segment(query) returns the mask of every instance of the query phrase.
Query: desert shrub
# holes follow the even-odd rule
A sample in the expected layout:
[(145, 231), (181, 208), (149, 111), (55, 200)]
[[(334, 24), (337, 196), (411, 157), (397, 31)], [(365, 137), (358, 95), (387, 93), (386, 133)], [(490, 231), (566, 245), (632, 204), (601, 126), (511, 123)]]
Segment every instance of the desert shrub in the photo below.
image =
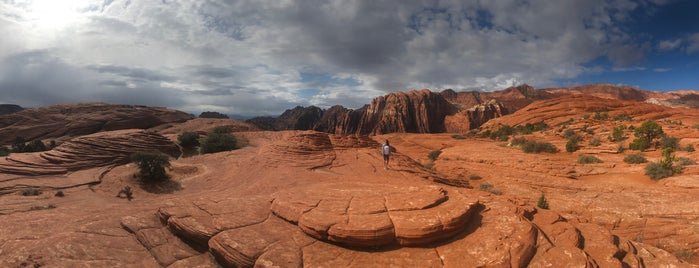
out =
[(624, 137), (624, 131), (625, 127), (623, 126), (618, 126), (613, 129), (612, 134), (611, 141), (621, 141)]
[(695, 124), (693, 127), (694, 129), (698, 129), (699, 131), (699, 124)]
[(573, 136), (576, 135), (575, 131), (572, 129), (566, 129), (563, 134), (564, 134), (564, 138), (568, 139)]
[(679, 149), (679, 139), (675, 137), (672, 137), (665, 135), (660, 139), (660, 147), (664, 149), (670, 148), (671, 149), (675, 150)]
[(679, 157), (678, 160), (678, 164), (681, 166), (696, 165), (696, 161), (693, 159), (686, 157)]
[(479, 190), (484, 191), (490, 191), (493, 187), (493, 185), (487, 182), (485, 182), (479, 185)]
[(566, 151), (569, 152), (574, 152), (578, 150), (579, 148), (579, 143), (582, 139), (582, 137), (580, 135), (574, 134), (570, 136), (569, 135), (566, 145)]
[(634, 139), (629, 145), (629, 149), (633, 150), (644, 151), (649, 148), (650, 148), (650, 144), (644, 139)]
[(16, 137), (11, 147), (12, 151), (12, 152), (19, 153), (24, 152), (26, 144), (25, 144), (26, 142), (24, 138), (22, 137)]
[(593, 118), (593, 119), (603, 121), (609, 119), (609, 116), (607, 112), (598, 112), (600, 111), (596, 112)]
[(510, 143), (511, 146), (520, 146), (526, 143), (528, 141), (523, 137), (516, 137), (512, 139)]
[(38, 189), (33, 188), (31, 189), (26, 189), (22, 191), (22, 195), (25, 196), (37, 196), (41, 194), (42, 192), (42, 191)]
[(548, 142), (547, 142), (526, 141), (522, 146), (522, 150), (526, 153), (542, 153), (540, 152), (554, 153), (558, 151), (558, 149), (552, 144)]
[(649, 176), (651, 179), (655, 180), (659, 180), (674, 175), (674, 171), (665, 167), (659, 163), (657, 162), (653, 162), (648, 164), (645, 168), (645, 175)]
[(634, 119), (629, 115), (624, 114), (622, 115), (618, 115), (613, 118), (616, 121), (631, 121)]
[(6, 156), (10, 154), (10, 149), (8, 149), (8, 148), (4, 146), (0, 146), (0, 156)]
[(594, 137), (594, 138), (590, 140), (589, 145), (592, 146), (600, 146), (601, 144), (601, 139), (598, 137)]
[(470, 174), (469, 176), (469, 180), (479, 180), (483, 178), (477, 174)]
[(581, 129), (581, 131), (590, 135), (594, 135), (594, 131), (591, 129), (590, 129), (588, 125), (584, 125)]
[(694, 251), (690, 249), (682, 249), (680, 250), (674, 251), (673, 254), (679, 259), (686, 262), (691, 262), (695, 257)]
[(635, 154), (627, 155), (624, 159), (623, 161), (626, 163), (633, 164), (637, 164), (644, 163), (648, 162), (646, 158), (642, 154), (638, 153), (640, 154)]
[(48, 150), (47, 146), (40, 140), (33, 140), (24, 146), (24, 152), (40, 152)]
[(182, 147), (187, 148), (191, 148), (195, 147), (199, 145), (199, 141), (200, 135), (196, 132), (184, 132), (179, 135), (178, 136), (178, 142)]
[(590, 155), (579, 155), (577, 162), (581, 164), (602, 163), (601, 162), (603, 161), (598, 158), (598, 157)]
[(136, 164), (139, 168), (139, 172), (136, 176), (144, 182), (158, 182), (168, 180), (169, 178), (165, 171), (165, 168), (170, 166), (170, 164), (168, 156), (159, 152), (151, 151), (153, 152), (136, 152), (131, 155), (131, 161)]
[(549, 127), (545, 122), (541, 121), (542, 122), (534, 123), (536, 124), (527, 123), (523, 126), (518, 124), (515, 128), (516, 132), (523, 134), (530, 134), (536, 131), (542, 131), (548, 129)]
[(502, 191), (500, 189), (494, 188), (492, 188), (488, 191), (491, 193), (497, 195), (502, 195)]
[(549, 205), (547, 200), (544, 194), (542, 193), (537, 202), (537, 207), (541, 208), (542, 209), (549, 209)]
[(56, 192), (54, 196), (59, 197), (64, 197), (65, 195), (63, 191), (59, 191), (57, 192)]
[(434, 150), (436, 151), (432, 151), (426, 156), (432, 161), (438, 160), (437, 159), (442, 152), (441, 150)]
[(491, 133), (489, 136), (491, 139), (501, 141), (506, 141), (509, 137), (509, 136), (514, 134), (516, 130), (512, 127), (508, 125), (503, 125), (496, 131)]
[(675, 174), (682, 172), (682, 165), (674, 165), (674, 163), (679, 160), (674, 155), (672, 149), (666, 149), (662, 151), (663, 158), (658, 162), (653, 162), (648, 164), (645, 169), (645, 175), (649, 176), (652, 180), (658, 180), (664, 178), (669, 177)]
[(214, 132), (210, 133), (205, 137), (199, 140), (201, 153), (213, 153), (232, 150), (236, 148), (237, 142), (236, 137), (230, 134), (219, 129), (215, 129)]
[(622, 143), (618, 143), (617, 146), (617, 151), (616, 149), (617, 153), (622, 153), (625, 149), (624, 144)]
[(466, 139), (466, 136), (459, 134), (453, 134), (451, 137), (454, 139), (459, 139), (457, 140)]
[(694, 146), (692, 144), (688, 144), (684, 149), (685, 151), (690, 152), (694, 152), (695, 150)]

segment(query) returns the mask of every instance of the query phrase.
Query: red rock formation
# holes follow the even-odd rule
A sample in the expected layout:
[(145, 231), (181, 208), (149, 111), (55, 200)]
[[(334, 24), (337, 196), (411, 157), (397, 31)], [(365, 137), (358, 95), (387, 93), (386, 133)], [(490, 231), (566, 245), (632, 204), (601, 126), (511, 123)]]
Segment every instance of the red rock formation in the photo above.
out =
[(454, 115), (445, 117), (446, 132), (459, 133), (463, 133), (469, 130), (478, 128), (486, 122), (494, 118), (501, 117), (508, 114), (507, 109), (502, 104), (492, 98), (491, 100), (474, 106), (468, 109), (465, 109)]
[(21, 137), (28, 141), (40, 139), (55, 139), (63, 137), (69, 138), (105, 131), (124, 129), (145, 129), (168, 123), (180, 123), (193, 118), (191, 115), (178, 111), (165, 108), (125, 105), (119, 105), (100, 103), (85, 103), (81, 104), (64, 104), (24, 110), (19, 112), (0, 116), (0, 144), (9, 144), (17, 137)]
[(345, 117), (342, 123), (342, 128), (337, 128), (336, 133), (341, 134), (378, 134), (396, 132), (421, 133), (437, 133), (445, 131), (444, 118), (456, 112), (456, 108), (448, 102), (440, 95), (425, 89), (419, 91), (401, 92), (391, 93), (387, 95), (376, 98), (364, 109), (360, 109), (361, 115), (357, 118), (352, 112)]

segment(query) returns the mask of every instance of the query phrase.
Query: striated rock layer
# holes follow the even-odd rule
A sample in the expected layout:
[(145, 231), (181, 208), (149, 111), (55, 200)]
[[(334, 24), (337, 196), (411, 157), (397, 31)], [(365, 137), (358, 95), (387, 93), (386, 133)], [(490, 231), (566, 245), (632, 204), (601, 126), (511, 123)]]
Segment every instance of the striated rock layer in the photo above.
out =
[(118, 105), (102, 103), (84, 103), (80, 104), (64, 104), (24, 110), (6, 115), (0, 115), (0, 144), (10, 144), (18, 137), (22, 137), (25, 141), (53, 139), (65, 139), (105, 131), (125, 129), (146, 129), (168, 123), (180, 123), (193, 118), (193, 116), (182, 112), (165, 108), (127, 105)]

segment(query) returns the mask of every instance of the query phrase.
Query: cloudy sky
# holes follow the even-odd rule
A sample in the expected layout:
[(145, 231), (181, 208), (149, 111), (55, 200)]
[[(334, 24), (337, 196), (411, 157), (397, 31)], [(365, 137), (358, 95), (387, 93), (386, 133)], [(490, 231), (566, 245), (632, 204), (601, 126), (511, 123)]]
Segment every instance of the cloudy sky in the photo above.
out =
[(50, 0), (0, 0), (0, 102), (32, 107), (63, 103), (95, 101), (168, 107), (196, 114), (206, 111), (243, 115), (276, 115), (297, 105), (327, 107), (337, 104), (357, 109), (375, 97), (390, 92), (426, 88), (439, 91), (450, 87), (458, 91), (476, 90), (491, 91), (525, 83), (538, 88), (603, 83), (630, 85), (649, 90), (699, 89), (699, 24), (696, 19), (699, 1), (689, 0), (501, 0), (495, 1), (377, 0)]

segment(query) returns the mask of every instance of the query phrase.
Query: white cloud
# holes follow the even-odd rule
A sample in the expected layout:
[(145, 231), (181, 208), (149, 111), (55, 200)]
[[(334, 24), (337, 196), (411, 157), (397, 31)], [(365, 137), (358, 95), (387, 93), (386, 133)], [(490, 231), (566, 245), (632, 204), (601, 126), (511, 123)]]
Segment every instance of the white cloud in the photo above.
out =
[(687, 49), (687, 53), (693, 53), (699, 51), (699, 33), (695, 33), (691, 35), (688, 38), (687, 43), (688, 41)]
[(658, 43), (657, 48), (661, 51), (670, 51), (674, 50), (678, 48), (682, 45), (683, 41), (682, 39), (675, 39), (673, 40), (663, 40)]
[[(0, 76), (0, 101), (29, 105), (44, 105), (69, 99), (56, 96), (90, 96), (90, 100), (166, 106), (194, 113), (215, 108), (222, 112), (234, 114), (277, 114), (296, 105), (315, 105), (326, 107), (337, 103), (355, 109), (384, 92), (422, 88), (496, 90), (521, 83), (542, 87), (554, 86), (557, 80), (574, 78), (593, 69), (584, 65), (597, 58), (607, 57), (619, 68), (627, 68), (642, 60), (649, 48), (621, 29), (618, 24), (630, 20), (629, 13), (650, 3), (624, 0), (528, 1), (418, 1), (308, 0), (262, 1), (258, 0), (102, 1), (82, 2), (83, 7), (58, 29), (40, 30), (32, 19), (37, 15), (26, 1), (0, 2), (0, 33), (4, 37), (0, 44), (0, 67), (15, 68), (16, 76)], [(32, 84), (32, 80), (51, 72), (52, 67), (57, 80), (54, 88)], [(38, 57), (46, 62), (40, 72), (26, 56), (37, 51), (41, 52)], [(323, 74), (323, 79), (352, 81), (303, 81), (303, 73)], [(686, 50), (691, 53), (699, 50), (699, 37)], [(32, 88), (33, 96), (21, 93), (25, 87)]]

